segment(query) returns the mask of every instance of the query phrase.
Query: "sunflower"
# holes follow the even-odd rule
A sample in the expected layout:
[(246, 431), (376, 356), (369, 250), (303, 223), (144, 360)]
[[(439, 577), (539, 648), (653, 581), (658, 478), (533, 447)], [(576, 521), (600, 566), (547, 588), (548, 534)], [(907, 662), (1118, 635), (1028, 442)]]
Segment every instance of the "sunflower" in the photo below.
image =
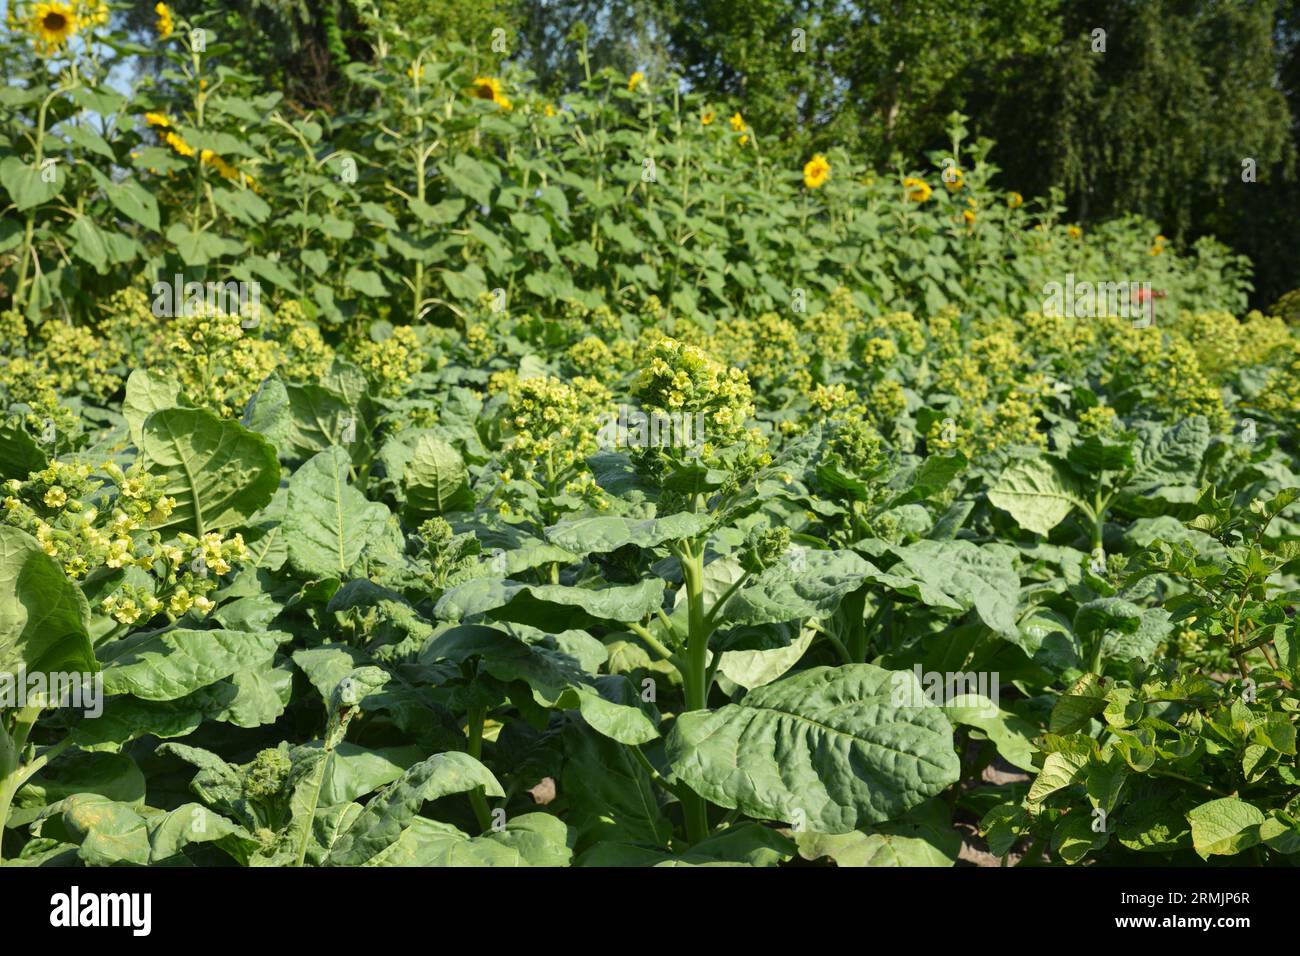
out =
[(729, 121), (732, 129), (737, 132), (742, 132), (745, 128), (745, 123), (740, 113), (736, 112), (731, 116)]
[(817, 153), (805, 165), (803, 169), (803, 178), (805, 186), (810, 189), (816, 189), (821, 187), (829, 177), (831, 167), (824, 155)]
[(468, 93), (475, 98), (490, 100), (503, 110), (512, 110), (512, 105), (502, 91), (500, 80), (494, 77), (475, 77)]
[(164, 114), (156, 112), (146, 112), (144, 115), (145, 122), (150, 126), (165, 128), (170, 128), (172, 125), (171, 120)]
[(1076, 225), (1069, 225), (1067, 228), (1067, 235), (1073, 239), (1079, 239), (1082, 235), (1082, 231), (1080, 227)]
[(59, 0), (51, 0), (36, 4), (29, 21), (28, 29), (39, 52), (48, 55), (59, 51), (80, 28), (80, 24), (71, 6)]
[(195, 149), (184, 141), (177, 133), (169, 131), (163, 137), (164, 141), (178, 154), (184, 157), (191, 157), (195, 155)]
[(200, 162), (212, 166), (224, 178), (231, 181), (239, 179), (239, 172), (228, 164), (221, 156), (209, 149), (205, 149), (200, 152)]
[(155, 24), (155, 28), (160, 39), (168, 39), (172, 34), (174, 30), (174, 24), (172, 10), (164, 3), (160, 2), (155, 5), (154, 11), (157, 17)]
[(739, 140), (739, 145), (744, 148), (748, 143), (750, 138), (748, 134), (743, 134)]
[(1019, 208), (1023, 203), (1023, 196), (1017, 192), (1013, 191), (1008, 194), (1006, 201), (1007, 206), (1012, 209)]
[(635, 71), (630, 75), (627, 86), (629, 92), (633, 91), (644, 81), (645, 77), (644, 73), (641, 71)]
[(553, 105), (547, 102), (544, 107), (544, 115), (547, 117), (553, 117), (556, 115), (556, 111)]
[(954, 192), (962, 188), (964, 184), (964, 175), (963, 170), (959, 167), (953, 165), (945, 168), (942, 178), (946, 187), (950, 192)]
[(700, 118), (701, 125), (707, 126), (713, 124), (715, 117), (715, 112), (712, 110), (707, 110), (701, 113)]
[(976, 212), (970, 209), (968, 209), (963, 211), (963, 218), (967, 225), (973, 225), (976, 220)]
[(906, 198), (915, 202), (924, 202), (929, 199), (932, 193), (932, 188), (923, 180), (913, 177), (906, 177), (903, 182)]

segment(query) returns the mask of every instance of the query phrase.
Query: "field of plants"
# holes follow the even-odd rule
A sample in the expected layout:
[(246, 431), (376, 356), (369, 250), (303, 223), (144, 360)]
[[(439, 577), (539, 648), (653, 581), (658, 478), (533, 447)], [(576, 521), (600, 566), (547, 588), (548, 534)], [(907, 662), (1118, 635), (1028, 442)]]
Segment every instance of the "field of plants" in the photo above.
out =
[[(529, 76), (471, 48), (423, 45), (395, 30), (347, 78), (360, 93), (339, 113), (291, 111), (261, 78), (228, 65), (239, 34), (159, 4), (148, 36), (114, 29), (104, 0), (9, 1), (0, 51), (0, 789), (0, 857), (7, 866), (612, 866), (1289, 865), (1300, 861), (1300, 623), (1300, 339), (1282, 309), (1248, 312), (1249, 264), (1210, 238), (1182, 248), (1137, 216), (1080, 228), (1056, 194), (1028, 198), (995, 186), (989, 147), (954, 113), (947, 148), (885, 164), (836, 148), (788, 165), (766, 155), (783, 131), (750, 126), (743, 99), (724, 103), (642, 75), (589, 69), (579, 91), (551, 100)], [(148, 63), (128, 84), (114, 70), (127, 57)], [(589, 68), (584, 32), (569, 40)]]

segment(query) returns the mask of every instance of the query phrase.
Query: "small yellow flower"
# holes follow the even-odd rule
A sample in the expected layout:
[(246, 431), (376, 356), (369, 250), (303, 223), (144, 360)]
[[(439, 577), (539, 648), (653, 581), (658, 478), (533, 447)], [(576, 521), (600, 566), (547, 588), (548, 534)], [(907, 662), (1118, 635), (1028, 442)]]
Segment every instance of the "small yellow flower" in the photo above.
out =
[(493, 101), (499, 107), (508, 111), (513, 109), (512, 104), (502, 91), (502, 86), (500, 80), (494, 77), (475, 77), (468, 93), (475, 98)]
[(972, 209), (963, 210), (963, 218), (967, 225), (973, 225), (976, 220), (976, 214)]
[(932, 193), (932, 189), (924, 180), (913, 177), (906, 177), (903, 182), (905, 193), (907, 199), (916, 202), (924, 202), (929, 199)]
[(743, 134), (739, 140), (739, 144), (742, 148), (748, 144), (750, 138), (748, 134)]
[(1167, 240), (1163, 235), (1157, 235), (1155, 238), (1154, 243), (1148, 253), (1152, 256), (1156, 256), (1162, 254)]
[(1006, 202), (1008, 207), (1012, 209), (1019, 208), (1024, 202), (1023, 197), (1020, 193), (1013, 191), (1008, 194)]
[(964, 184), (964, 174), (962, 169), (954, 165), (946, 167), (941, 177), (946, 187), (950, 192), (954, 192), (962, 188)]
[(1076, 225), (1069, 225), (1067, 228), (1067, 235), (1073, 239), (1079, 239), (1082, 235), (1082, 229)]
[(549, 103), (545, 104), (543, 112), (546, 117), (553, 117), (556, 115), (556, 111), (553, 105)]
[(172, 126), (171, 120), (164, 114), (156, 112), (146, 112), (144, 115), (145, 122), (150, 126), (158, 127), (166, 129)]
[(71, 6), (58, 0), (36, 4), (27, 27), (39, 52), (48, 55), (58, 52), (79, 29), (81, 25)]
[(717, 116), (713, 110), (706, 110), (700, 114), (700, 119), (701, 125), (706, 126), (711, 125)]
[(172, 34), (174, 30), (174, 24), (172, 10), (164, 3), (160, 2), (155, 5), (154, 11), (157, 17), (155, 24), (155, 28), (160, 39), (168, 39)]
[(831, 171), (831, 167), (824, 155), (817, 153), (805, 165), (803, 169), (803, 178), (805, 186), (810, 189), (820, 188), (827, 180)]
[(745, 128), (745, 123), (740, 113), (736, 112), (731, 116), (729, 121), (732, 129), (737, 132), (742, 132)]
[(633, 91), (644, 81), (645, 77), (644, 73), (638, 70), (633, 72), (630, 76), (627, 85), (628, 91)]
[(67, 497), (66, 493), (62, 487), (56, 485), (49, 488), (46, 492), (43, 499), (46, 506), (55, 509), (62, 508), (67, 501)]

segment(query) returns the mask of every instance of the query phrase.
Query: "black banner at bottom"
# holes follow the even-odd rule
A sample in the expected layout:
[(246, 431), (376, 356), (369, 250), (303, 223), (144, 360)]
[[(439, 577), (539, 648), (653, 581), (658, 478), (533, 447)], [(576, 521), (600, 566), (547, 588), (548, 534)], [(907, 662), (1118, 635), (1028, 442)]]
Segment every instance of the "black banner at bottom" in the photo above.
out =
[(932, 932), (947, 928), (1084, 933), (1180, 939), (1192, 933), (1227, 942), (1236, 934), (1280, 930), (1293, 924), (1291, 910), (1300, 881), (1290, 869), (795, 869), (717, 869), (411, 869), (253, 870), (184, 868), (0, 869), (0, 890), (10, 939), (78, 934), (84, 943), (93, 935), (117, 945), (210, 941), (217, 943), (292, 938), (295, 943), (366, 944), (407, 922), (473, 920), (474, 932), (490, 932), (492, 945), (512, 936), (536, 944), (553, 937), (546, 927), (579, 924), (584, 934), (593, 930), (640, 934), (637, 925), (671, 934), (668, 924), (680, 917), (734, 941), (751, 936), (762, 942), (775, 921), (802, 915)]

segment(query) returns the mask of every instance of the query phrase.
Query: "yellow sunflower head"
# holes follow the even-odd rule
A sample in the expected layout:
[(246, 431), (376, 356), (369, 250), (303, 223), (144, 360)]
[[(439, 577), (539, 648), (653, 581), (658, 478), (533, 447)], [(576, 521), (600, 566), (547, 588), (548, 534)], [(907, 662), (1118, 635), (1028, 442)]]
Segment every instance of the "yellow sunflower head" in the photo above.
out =
[(918, 202), (924, 202), (929, 199), (932, 193), (932, 189), (924, 180), (913, 177), (906, 177), (903, 182), (904, 189), (906, 198), (911, 201)]
[(165, 3), (160, 2), (155, 5), (154, 11), (156, 15), (155, 29), (161, 39), (168, 39), (174, 31), (174, 24), (173, 13)]
[(1079, 239), (1082, 235), (1082, 231), (1080, 227), (1076, 225), (1069, 225), (1067, 228), (1067, 235), (1073, 239)]
[(803, 169), (803, 178), (805, 186), (810, 189), (818, 189), (825, 183), (829, 176), (831, 168), (824, 155), (817, 153), (805, 165)]
[(194, 148), (184, 141), (182, 137), (175, 132), (169, 131), (163, 137), (164, 141), (178, 154), (184, 157), (192, 157), (196, 154)]
[(144, 119), (149, 126), (164, 128), (170, 128), (172, 125), (171, 120), (164, 114), (156, 112), (145, 112)]
[(1008, 194), (1006, 202), (1008, 207), (1012, 209), (1019, 208), (1023, 203), (1023, 196), (1017, 192), (1013, 191)]
[(714, 110), (706, 110), (701, 113), (700, 118), (701, 125), (707, 126), (712, 124), (716, 118)]
[(628, 91), (633, 91), (644, 81), (645, 77), (644, 73), (641, 71), (635, 71), (630, 75), (627, 86)]
[(732, 129), (737, 132), (742, 132), (745, 128), (745, 123), (740, 113), (736, 112), (731, 116), (729, 121)]
[(510, 110), (514, 107), (502, 91), (502, 85), (498, 77), (475, 77), (469, 90), (470, 95), (479, 99), (490, 100), (503, 110)]
[(72, 7), (61, 0), (50, 0), (35, 5), (28, 24), (28, 30), (38, 51), (46, 55), (57, 53), (80, 28), (80, 23)]

